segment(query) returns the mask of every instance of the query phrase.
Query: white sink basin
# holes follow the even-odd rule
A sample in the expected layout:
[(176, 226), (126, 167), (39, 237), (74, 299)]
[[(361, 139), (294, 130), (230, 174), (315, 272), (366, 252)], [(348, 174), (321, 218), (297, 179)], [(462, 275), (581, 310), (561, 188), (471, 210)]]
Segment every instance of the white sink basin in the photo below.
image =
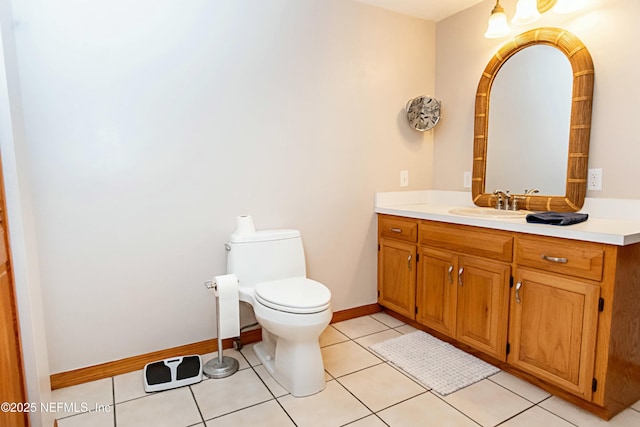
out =
[(487, 207), (470, 207), (468, 208), (458, 208), (452, 209), (448, 212), (455, 215), (474, 217), (490, 218), (503, 219), (524, 218), (528, 214), (532, 212), (524, 210), (513, 211), (505, 210), (499, 210)]

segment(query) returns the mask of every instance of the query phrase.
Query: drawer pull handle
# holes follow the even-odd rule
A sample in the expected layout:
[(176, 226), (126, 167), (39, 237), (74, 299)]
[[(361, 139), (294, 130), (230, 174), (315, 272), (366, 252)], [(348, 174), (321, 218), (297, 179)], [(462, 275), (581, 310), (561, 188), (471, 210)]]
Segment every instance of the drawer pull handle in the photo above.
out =
[(390, 228), (390, 231), (396, 233), (402, 233), (402, 229), (400, 228)]
[(448, 274), (449, 284), (453, 284), (453, 276), (452, 278), (453, 265), (450, 265), (448, 269)]
[(458, 284), (459, 286), (463, 286), (463, 281), (462, 276), (464, 269), (464, 267), (460, 267), (458, 271)]
[(515, 288), (515, 297), (516, 303), (520, 304), (521, 303), (520, 292), (519, 294), (520, 289), (522, 286), (522, 282), (520, 281), (518, 281)]
[(408, 270), (411, 271), (411, 263), (412, 255), (409, 255), (408, 258)]
[(568, 259), (563, 257), (553, 257), (542, 254), (542, 259), (553, 262), (558, 263), (563, 263), (563, 264), (568, 262)]

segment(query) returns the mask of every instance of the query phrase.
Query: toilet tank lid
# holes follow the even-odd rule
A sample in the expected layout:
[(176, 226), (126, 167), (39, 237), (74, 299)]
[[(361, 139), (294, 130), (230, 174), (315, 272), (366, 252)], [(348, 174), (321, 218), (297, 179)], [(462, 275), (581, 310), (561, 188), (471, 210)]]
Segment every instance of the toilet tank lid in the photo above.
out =
[(273, 229), (269, 230), (261, 230), (251, 233), (242, 234), (234, 232), (230, 235), (230, 243), (244, 243), (268, 241), (288, 239), (300, 237), (300, 231), (293, 229)]

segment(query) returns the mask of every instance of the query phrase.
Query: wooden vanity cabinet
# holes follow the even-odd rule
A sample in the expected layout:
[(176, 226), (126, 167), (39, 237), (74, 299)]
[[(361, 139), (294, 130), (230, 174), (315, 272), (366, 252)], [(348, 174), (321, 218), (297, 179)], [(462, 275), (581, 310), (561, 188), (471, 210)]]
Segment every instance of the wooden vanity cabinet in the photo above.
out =
[(467, 227), (381, 215), (378, 224), (379, 237), (378, 250), (378, 303), (393, 311), (505, 362), (508, 319), (508, 305), (513, 239), (509, 234), (478, 231), (472, 227)]
[[(620, 246), (548, 237), (519, 234), (516, 238), (515, 254), (516, 272), (516, 286), (512, 289), (509, 339), (512, 351), (508, 359), (509, 364), (563, 390), (594, 404), (586, 405), (578, 401), (574, 402), (607, 419), (636, 402), (640, 397), (640, 313), (638, 302), (640, 298), (640, 244)], [(515, 303), (516, 293), (520, 301)]]
[(426, 326), (455, 339), (456, 333), (457, 303), (458, 286), (457, 288), (458, 257), (454, 253), (424, 247), (419, 248), (420, 263), (418, 267), (417, 276), (416, 304), (418, 308), (415, 320)]
[(520, 237), (516, 239), (516, 262), (515, 285), (512, 290), (509, 339), (511, 350), (508, 360), (510, 364), (588, 400), (597, 388), (594, 369), (601, 283), (603, 272), (605, 250), (603, 245), (586, 242), (571, 242), (554, 238)]
[[(511, 266), (505, 262), (511, 260), (512, 237), (499, 233), (487, 233), (461, 226), (446, 225), (439, 223), (422, 221), (419, 226), (419, 255), (417, 286), (416, 321), (500, 360), (505, 361), (508, 319), (508, 304)], [(483, 256), (470, 256), (469, 253)]]
[(510, 266), (495, 262), (473, 257), (460, 257), (460, 268), (463, 272), (459, 277), (456, 339), (461, 342), (503, 361), (506, 360), (507, 349), (508, 305), (510, 274)]
[(591, 400), (594, 367), (600, 287), (596, 284), (583, 282), (529, 269), (519, 268), (516, 272), (516, 284), (512, 292), (509, 341), (511, 350), (507, 360), (510, 364), (586, 399)]
[(410, 319), (415, 319), (415, 312), (416, 250), (418, 224), (417, 220), (409, 220), (395, 217), (385, 216), (378, 219), (378, 303)]
[(640, 396), (640, 243), (620, 246), (399, 217), (379, 214), (379, 249), (378, 284), (380, 304), (405, 317), (416, 326), (449, 337), (463, 348), (479, 350), (476, 354), (512, 373), (538, 385), (606, 419), (635, 403)]

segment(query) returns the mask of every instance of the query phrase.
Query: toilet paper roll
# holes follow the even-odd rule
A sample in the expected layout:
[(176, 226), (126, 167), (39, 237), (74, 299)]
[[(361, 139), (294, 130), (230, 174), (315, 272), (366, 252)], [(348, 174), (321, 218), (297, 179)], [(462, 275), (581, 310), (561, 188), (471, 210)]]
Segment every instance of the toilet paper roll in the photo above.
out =
[(235, 233), (239, 235), (243, 235), (252, 234), (256, 231), (252, 216), (248, 215), (241, 216), (236, 216), (236, 228)]
[(228, 275), (215, 276), (213, 280), (215, 287), (215, 293), (217, 298), (218, 322), (218, 336), (223, 339), (228, 338), (238, 337), (240, 333), (239, 302), (238, 280), (235, 274), (226, 274)]

